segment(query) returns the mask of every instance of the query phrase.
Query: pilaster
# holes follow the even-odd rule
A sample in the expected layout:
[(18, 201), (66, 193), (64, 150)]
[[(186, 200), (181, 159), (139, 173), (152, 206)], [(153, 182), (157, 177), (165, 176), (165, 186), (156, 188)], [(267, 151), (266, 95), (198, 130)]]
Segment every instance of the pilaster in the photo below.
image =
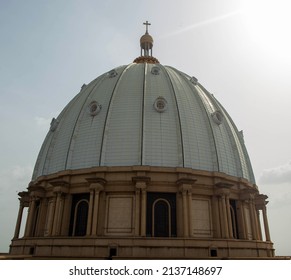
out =
[(182, 195), (182, 199), (183, 219), (183, 227), (184, 237), (189, 237), (193, 236), (192, 213), (192, 187), (195, 183), (197, 181), (196, 179), (188, 178), (180, 178), (180, 179), (176, 181), (176, 183)]
[[(138, 235), (145, 237), (146, 235), (146, 212), (147, 196), (147, 192), (146, 190), (151, 180), (151, 178), (146, 176), (135, 176), (137, 177), (132, 177), (132, 182), (134, 183), (136, 190), (136, 206), (135, 210), (136, 218), (135, 230), (135, 234)], [(137, 221), (139, 220), (140, 222)]]

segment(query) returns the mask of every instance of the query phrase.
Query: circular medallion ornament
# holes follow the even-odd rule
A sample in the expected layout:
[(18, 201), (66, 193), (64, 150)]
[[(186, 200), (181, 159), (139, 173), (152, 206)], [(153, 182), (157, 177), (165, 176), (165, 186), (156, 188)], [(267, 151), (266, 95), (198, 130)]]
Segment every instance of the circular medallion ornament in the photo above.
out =
[(93, 101), (89, 104), (88, 109), (88, 110), (91, 116), (95, 116), (101, 111), (102, 105), (100, 104), (96, 101)]
[(167, 102), (165, 98), (163, 97), (158, 97), (155, 101), (154, 103), (154, 107), (156, 111), (160, 113), (164, 112), (167, 108)]
[(151, 73), (154, 75), (159, 75), (160, 73), (160, 68), (156, 66), (155, 66), (151, 69)]

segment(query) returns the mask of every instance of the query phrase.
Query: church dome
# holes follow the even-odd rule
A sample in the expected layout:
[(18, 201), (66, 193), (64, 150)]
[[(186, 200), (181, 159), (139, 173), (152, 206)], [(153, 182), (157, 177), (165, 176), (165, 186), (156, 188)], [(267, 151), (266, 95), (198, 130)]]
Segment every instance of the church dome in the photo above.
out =
[[(14, 236), (9, 254), (33, 258), (122, 259), (148, 259), (249, 258), (274, 257), (274, 251), (270, 236), (266, 212), (267, 196), (259, 193), (242, 135), (223, 106), (196, 79), (172, 67), (160, 64), (152, 55), (152, 45), (148, 37), (141, 49), (141, 55), (132, 63), (115, 68), (101, 75), (87, 85), (83, 85), (80, 91), (52, 122), (37, 159), (32, 179), (26, 191), (19, 193), (20, 204)], [(25, 206), (29, 208), (23, 238), (19, 236)], [(150, 22), (145, 22), (147, 35)], [(261, 224), (260, 215), (262, 215), (263, 228)]]
[(233, 176), (246, 179), (255, 184), (252, 169), (242, 135), (237, 129), (231, 118), (223, 107), (196, 79), (172, 67), (156, 63), (145, 63), (134, 63), (116, 68), (100, 76), (87, 85), (83, 86), (80, 92), (73, 98), (56, 119), (52, 121), (50, 129), (44, 141), (36, 163), (32, 179), (66, 170), (74, 170), (94, 167), (109, 166), (144, 166), (167, 167), (182, 167), (213, 172), (217, 171)]

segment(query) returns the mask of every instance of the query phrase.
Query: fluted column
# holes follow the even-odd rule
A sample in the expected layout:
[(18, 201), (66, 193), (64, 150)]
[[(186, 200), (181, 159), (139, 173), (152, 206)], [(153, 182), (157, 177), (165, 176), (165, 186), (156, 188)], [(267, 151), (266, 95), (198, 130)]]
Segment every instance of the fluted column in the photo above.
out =
[(188, 196), (188, 212), (189, 228), (189, 235), (190, 237), (193, 236), (193, 230), (192, 213), (192, 189), (189, 189), (187, 194)]
[(183, 225), (184, 233), (184, 237), (188, 237), (189, 235), (188, 217), (187, 201), (186, 196), (187, 192), (186, 190), (182, 190), (182, 194), (183, 210)]
[(146, 188), (143, 188), (141, 191), (142, 195), (141, 200), (141, 236), (146, 236)]
[(54, 187), (53, 190), (54, 198), (50, 199), (49, 206), (50, 209), (48, 209), (49, 213), (47, 230), (46, 231), (47, 235), (50, 236), (50, 235), (55, 236), (60, 235), (63, 217), (63, 212), (64, 202), (63, 204), (64, 197), (69, 191), (69, 183), (63, 180), (54, 180), (56, 181), (51, 181), (50, 184)]
[[(151, 180), (151, 178), (146, 176), (135, 176), (137, 177), (132, 177), (132, 180), (135, 186), (136, 190), (136, 197), (135, 212), (137, 216), (135, 220), (135, 234), (138, 235), (142, 236), (146, 236), (146, 225), (147, 205), (147, 187), (149, 184)], [(140, 222), (136, 221), (139, 220)]]
[(214, 195), (213, 197), (212, 195), (212, 213), (213, 227), (213, 237), (217, 237), (217, 238), (221, 237), (221, 230), (220, 221), (219, 210), (219, 206), (218, 197)]
[(86, 235), (90, 235), (91, 234), (92, 224), (93, 207), (94, 201), (94, 189), (90, 188), (90, 195), (89, 202), (88, 219), (86, 233)]
[(263, 240), (262, 233), (262, 231), (260, 221), (260, 211), (258, 210), (256, 211), (257, 215), (258, 227), (259, 240)]
[(229, 238), (229, 229), (227, 215), (227, 214), (225, 197), (227, 197), (223, 194), (221, 194), (219, 197), (220, 208), (221, 218), (221, 226), (224, 239), (225, 238)]
[(87, 235), (91, 235), (95, 236), (98, 235), (98, 228), (99, 208), (99, 202), (100, 194), (104, 189), (107, 182), (104, 178), (87, 178), (86, 180), (88, 181), (89, 185), (90, 192), (89, 209), (87, 224)]
[(99, 202), (100, 192), (104, 190), (104, 187), (101, 185), (97, 185), (99, 186), (95, 186), (95, 188), (94, 193), (95, 191), (94, 198), (93, 216), (92, 227), (91, 235), (97, 235), (98, 224), (99, 208)]
[(261, 194), (257, 194), (255, 198), (255, 203), (256, 207), (258, 210), (262, 210), (263, 218), (264, 228), (266, 241), (271, 241), (270, 233), (269, 228), (267, 216), (267, 211), (266, 206), (268, 202), (268, 201), (265, 200), (269, 197), (268, 196)]
[(233, 237), (232, 225), (230, 209), (229, 197), (230, 193), (230, 189), (233, 185), (227, 182), (221, 181), (220, 181), (215, 184), (216, 188), (216, 192), (215, 193), (218, 197), (218, 203), (220, 216), (221, 234), (223, 238), (228, 238)]
[(53, 224), (52, 233), (53, 236), (58, 235), (59, 231), (60, 223), (60, 208), (61, 194), (62, 196), (61, 192), (57, 192), (56, 195), (55, 214), (54, 212)]
[(262, 209), (263, 215), (264, 227), (265, 231), (266, 241), (271, 241), (269, 228), (267, 216), (267, 212), (266, 207), (262, 207), (264, 208)]
[(138, 188), (136, 188), (135, 193), (135, 232), (134, 230), (135, 236), (139, 236), (140, 234), (140, 215), (141, 203), (140, 204), (141, 197), (140, 199), (141, 194), (141, 190)]
[(30, 197), (29, 198), (29, 194), (26, 190), (25, 192), (19, 192), (18, 194), (20, 198), (19, 199), (19, 208), (17, 220), (15, 228), (14, 237), (15, 238), (19, 238), (20, 231), (22, 222), (22, 219), (24, 207), (29, 207)]
[(254, 195), (250, 195), (249, 206), (250, 204), (250, 213), (252, 229), (253, 238), (254, 240), (258, 240), (259, 238), (258, 239), (258, 234), (256, 218), (257, 218), (255, 210), (254, 201)]
[(51, 236), (52, 234), (53, 225), (55, 209), (56, 200), (56, 196), (54, 196), (49, 199), (48, 207), (48, 211), (47, 226), (45, 231), (45, 235), (47, 236)]
[(14, 238), (19, 238), (19, 236), (21, 225), (22, 218), (24, 206), (24, 204), (20, 199), (20, 202), (18, 214), (17, 221), (14, 234)]
[(31, 201), (30, 200), (29, 206), (27, 220), (25, 231), (25, 232), (24, 236), (27, 237), (31, 236), (32, 232), (33, 222), (34, 214), (35, 216), (36, 200), (38, 198), (34, 197), (30, 197)]
[(192, 218), (192, 187), (195, 183), (197, 179), (187, 178), (181, 178), (176, 182), (179, 187), (179, 191), (180, 191), (182, 195), (182, 199), (183, 219), (183, 236), (186, 237), (192, 236), (193, 229)]
[(63, 181), (59, 181), (51, 183), (54, 187), (53, 192), (55, 194), (55, 198), (54, 203), (55, 201), (54, 207), (54, 211), (52, 225), (51, 234), (54, 236), (60, 235), (62, 222), (63, 214), (63, 201), (64, 197), (68, 192), (69, 186), (67, 182)]

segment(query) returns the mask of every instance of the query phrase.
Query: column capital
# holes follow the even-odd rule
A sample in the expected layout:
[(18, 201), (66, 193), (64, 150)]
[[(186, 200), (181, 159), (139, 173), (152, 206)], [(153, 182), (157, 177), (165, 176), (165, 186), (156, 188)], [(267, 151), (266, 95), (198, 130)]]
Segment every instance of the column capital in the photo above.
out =
[(177, 180), (176, 183), (178, 186), (185, 185), (190, 185), (191, 187), (196, 183), (197, 179), (189, 178), (181, 178)]
[(267, 204), (268, 204), (268, 201), (266, 200), (268, 197), (267, 195), (259, 194), (257, 195), (256, 195), (254, 199), (255, 199), (254, 202), (257, 210), (261, 210), (265, 209)]
[(248, 201), (253, 201), (256, 195), (257, 191), (258, 190), (250, 189), (245, 189), (242, 193), (241, 191), (240, 198), (241, 200)]
[(28, 207), (29, 206), (30, 196), (29, 198), (29, 193), (26, 191), (22, 191), (24, 192), (20, 192), (18, 193), (19, 199), (18, 197), (20, 204), (21, 205), (24, 207)]
[(30, 197), (34, 197), (41, 198), (45, 196), (45, 191), (43, 186), (35, 184), (30, 184), (28, 188), (28, 193)]
[(150, 184), (151, 180), (151, 178), (147, 176), (134, 176), (136, 177), (132, 177), (132, 182), (134, 183), (136, 188), (139, 189), (146, 189), (149, 184)]
[(182, 193), (188, 193), (186, 192), (191, 193), (192, 191), (192, 187), (195, 183), (197, 180), (198, 179), (186, 178), (181, 178), (177, 180), (176, 183), (179, 187), (179, 191)]
[(63, 194), (63, 193), (65, 194), (69, 192), (69, 183), (67, 181), (63, 180), (52, 180), (54, 181), (50, 181), (49, 184), (53, 186), (53, 193), (55, 194), (59, 194), (57, 193)]
[(89, 189), (92, 190), (99, 191), (99, 192), (104, 190), (105, 185), (107, 184), (107, 180), (103, 179), (105, 178), (101, 178), (95, 177), (97, 178), (86, 178), (86, 179), (89, 184)]
[(219, 197), (225, 197), (230, 195), (230, 190), (227, 188), (220, 188), (215, 190), (215, 195)]

